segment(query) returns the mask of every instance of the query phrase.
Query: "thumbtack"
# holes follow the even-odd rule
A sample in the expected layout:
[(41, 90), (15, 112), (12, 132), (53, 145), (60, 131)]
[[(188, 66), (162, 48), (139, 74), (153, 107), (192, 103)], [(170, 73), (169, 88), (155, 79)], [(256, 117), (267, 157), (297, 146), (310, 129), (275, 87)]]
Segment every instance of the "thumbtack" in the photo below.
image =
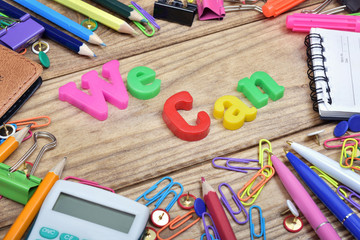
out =
[(310, 137), (315, 136), (315, 141), (320, 147), (320, 141), (319, 137), (320, 133), (323, 133), (324, 131), (324, 129), (318, 131), (316, 131), (308, 134), (306, 135)]
[(152, 212), (150, 217), (151, 221), (152, 222), (154, 226), (161, 228), (166, 225), (170, 222), (170, 216), (168, 212), (166, 210), (158, 208), (159, 209), (156, 209)]
[(193, 195), (188, 193), (186, 194), (184, 194), (179, 197), (178, 202), (179, 206), (184, 209), (188, 210), (192, 208), (194, 208), (194, 203), (196, 199), (197, 198)]

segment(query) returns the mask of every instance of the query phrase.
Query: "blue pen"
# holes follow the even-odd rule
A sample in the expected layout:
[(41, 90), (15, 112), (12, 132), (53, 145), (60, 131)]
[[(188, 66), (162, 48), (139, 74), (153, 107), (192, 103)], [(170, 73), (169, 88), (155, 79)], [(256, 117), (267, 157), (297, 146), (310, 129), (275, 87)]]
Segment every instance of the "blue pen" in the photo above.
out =
[(102, 40), (95, 33), (72, 20), (68, 18), (54, 10), (39, 2), (35, 0), (13, 0), (17, 3), (25, 7), (43, 17), (61, 27), (77, 36), (90, 43), (106, 46), (105, 45)]
[(288, 159), (294, 168), (302, 179), (316, 196), (320, 199), (323, 203), (337, 218), (348, 230), (356, 239), (360, 240), (360, 219), (340, 198), (315, 172), (303, 162), (293, 154), (289, 151), (286, 155)]

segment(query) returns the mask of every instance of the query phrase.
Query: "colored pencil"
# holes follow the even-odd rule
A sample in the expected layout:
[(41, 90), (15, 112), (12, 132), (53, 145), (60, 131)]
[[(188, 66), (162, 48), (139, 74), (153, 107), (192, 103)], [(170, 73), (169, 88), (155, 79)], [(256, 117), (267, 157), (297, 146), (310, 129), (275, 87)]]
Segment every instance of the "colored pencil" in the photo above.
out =
[(236, 240), (236, 238), (225, 212), (221, 204), (218, 196), (214, 189), (210, 186), (210, 184), (206, 182), (204, 178), (203, 177), (201, 178), (202, 184), (202, 188), (204, 201), (214, 222), (216, 228), (218, 232), (221, 239), (232, 240)]
[[(43, 37), (50, 39), (71, 50), (81, 55), (84, 55), (92, 57), (96, 55), (91, 50), (87, 45), (67, 34), (32, 16), (30, 17), (37, 22), (45, 28), (45, 33), (44, 31)], [(23, 11), (1, 0), (0, 1), (0, 8), (3, 13), (15, 18), (19, 18), (25, 14)]]
[(91, 0), (94, 2), (101, 5), (109, 10), (114, 12), (122, 16), (123, 17), (128, 18), (129, 20), (146, 23), (149, 22), (144, 18), (134, 9), (130, 7), (123, 3), (116, 0)]
[(39, 2), (35, 0), (13, 0), (23, 6), (43, 17), (57, 25), (72, 33), (82, 39), (90, 43), (100, 45), (105, 45), (101, 39), (95, 33), (81, 25), (75, 22), (54, 10)]
[(129, 25), (124, 21), (102, 10), (80, 0), (72, 1), (74, 0), (53, 0), (55, 1), (82, 14), (99, 22), (117, 31), (122, 33), (133, 34), (137, 34), (137, 32)]
[(40, 184), (33, 195), (23, 209), (5, 236), (3, 240), (20, 240), (36, 216), (40, 209), (42, 204), (52, 187), (60, 177), (65, 165), (66, 158), (62, 159), (53, 169), (49, 171)]
[(31, 123), (30, 125), (15, 133), (11, 136), (6, 139), (0, 146), (0, 162), (2, 162), (7, 159), (8, 156), (16, 150), (23, 140), (27, 134), (31, 126)]

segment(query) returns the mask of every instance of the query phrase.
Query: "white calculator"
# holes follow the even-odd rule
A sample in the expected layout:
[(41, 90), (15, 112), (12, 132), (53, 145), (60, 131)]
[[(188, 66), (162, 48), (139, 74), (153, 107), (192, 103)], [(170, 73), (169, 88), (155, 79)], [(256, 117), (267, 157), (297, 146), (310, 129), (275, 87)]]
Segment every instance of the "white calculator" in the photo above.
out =
[(65, 180), (59, 180), (55, 184), (45, 199), (43, 203), (33, 226), (27, 238), (29, 240), (46, 240), (50, 239), (61, 240), (138, 240), (142, 235), (148, 221), (149, 215), (149, 209), (145, 206), (132, 200), (119, 195), (99, 188)]

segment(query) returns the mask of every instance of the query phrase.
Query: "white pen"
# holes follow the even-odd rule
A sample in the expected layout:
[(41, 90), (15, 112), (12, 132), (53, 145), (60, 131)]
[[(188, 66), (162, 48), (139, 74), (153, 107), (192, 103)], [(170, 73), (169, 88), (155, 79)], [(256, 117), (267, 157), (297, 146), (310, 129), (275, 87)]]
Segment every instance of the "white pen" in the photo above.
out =
[(304, 158), (308, 161), (334, 178), (351, 189), (360, 194), (360, 175), (354, 172), (349, 168), (345, 168), (341, 167), (339, 163), (332, 159), (316, 151), (297, 143), (293, 142), (288, 142), (292, 149), (293, 149)]

